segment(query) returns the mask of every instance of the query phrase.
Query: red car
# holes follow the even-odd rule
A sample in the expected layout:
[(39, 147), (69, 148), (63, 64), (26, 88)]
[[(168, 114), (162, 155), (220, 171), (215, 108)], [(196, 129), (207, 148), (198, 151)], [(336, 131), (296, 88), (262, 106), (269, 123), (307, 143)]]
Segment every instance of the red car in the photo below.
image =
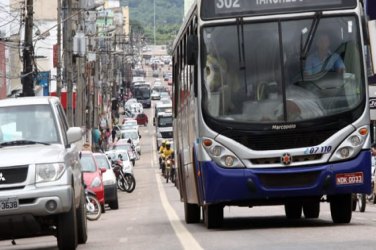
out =
[(146, 114), (144, 113), (141, 113), (137, 114), (134, 118), (136, 121), (137, 119), (137, 124), (140, 125), (142, 125), (147, 126), (148, 122), (148, 118)]
[(91, 151), (82, 151), (80, 160), (81, 166), (81, 170), (83, 174), (84, 184), (85, 182), (86, 188), (87, 188), (93, 191), (96, 195), (101, 205), (102, 214), (104, 211), (105, 213), (104, 207), (105, 203), (104, 194), (104, 186), (102, 178), (102, 173), (106, 172), (106, 168), (99, 168), (96, 163), (95, 159)]

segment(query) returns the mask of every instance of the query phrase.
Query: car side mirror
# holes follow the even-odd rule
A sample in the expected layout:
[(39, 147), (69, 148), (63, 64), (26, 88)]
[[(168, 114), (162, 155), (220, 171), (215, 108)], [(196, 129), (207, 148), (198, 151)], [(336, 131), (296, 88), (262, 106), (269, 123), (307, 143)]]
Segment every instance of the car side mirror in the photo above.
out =
[(104, 167), (101, 167), (100, 169), (101, 173), (103, 173), (107, 171), (108, 170)]

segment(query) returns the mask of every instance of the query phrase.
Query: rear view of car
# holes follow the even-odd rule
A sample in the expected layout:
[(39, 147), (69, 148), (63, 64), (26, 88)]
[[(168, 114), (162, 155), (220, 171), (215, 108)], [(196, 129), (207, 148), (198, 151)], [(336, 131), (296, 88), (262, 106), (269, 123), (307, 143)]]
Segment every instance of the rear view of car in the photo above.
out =
[(99, 169), (95, 160), (92, 152), (88, 151), (83, 151), (80, 159), (84, 182), (87, 188), (91, 190), (96, 194), (97, 198), (101, 204), (102, 212), (105, 212), (104, 208), (105, 202), (104, 191), (104, 187), (102, 177), (102, 172), (106, 171), (106, 169), (102, 168), (103, 169)]
[(117, 189), (116, 178), (115, 174), (112, 169), (111, 164), (108, 158), (105, 154), (101, 153), (94, 153), (93, 155), (97, 164), (98, 168), (106, 168), (107, 170), (102, 175), (103, 182), (104, 186), (104, 195), (105, 203), (109, 204), (110, 209), (118, 209), (119, 206), (118, 201), (118, 196)]

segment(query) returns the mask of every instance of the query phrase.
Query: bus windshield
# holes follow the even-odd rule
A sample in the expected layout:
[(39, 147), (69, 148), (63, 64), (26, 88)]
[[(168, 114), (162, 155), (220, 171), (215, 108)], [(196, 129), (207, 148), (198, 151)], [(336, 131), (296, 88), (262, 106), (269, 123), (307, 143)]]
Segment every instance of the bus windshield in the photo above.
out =
[(236, 23), (204, 27), (202, 33), (202, 52), (203, 100), (202, 106), (205, 114), (216, 119), (247, 123), (271, 123), (296, 122), (336, 115), (353, 110), (363, 104), (365, 96), (362, 52), (357, 22), (355, 16), (329, 17), (315, 15), (314, 17), (298, 20), (291, 20), (262, 23), (248, 23), (240, 20)]
[(136, 87), (134, 91), (134, 97), (139, 100), (139, 99), (143, 100), (144, 99), (150, 99), (151, 95), (151, 94), (150, 90), (151, 91), (149, 86), (144, 86), (140, 87)]

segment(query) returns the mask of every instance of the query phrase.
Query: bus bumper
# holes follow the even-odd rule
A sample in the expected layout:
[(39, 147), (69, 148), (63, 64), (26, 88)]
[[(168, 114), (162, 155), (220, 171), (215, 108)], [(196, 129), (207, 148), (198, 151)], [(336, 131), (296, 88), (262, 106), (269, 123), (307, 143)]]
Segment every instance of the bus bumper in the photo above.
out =
[(255, 201), (269, 203), (269, 202), (287, 199), (295, 197), (304, 197), (341, 194), (350, 193), (371, 193), (371, 157), (369, 151), (362, 151), (357, 157), (349, 161), (307, 166), (254, 169), (227, 169), (220, 167), (213, 162), (201, 162), (198, 181), (201, 199), (203, 203), (242, 204), (251, 204)]

